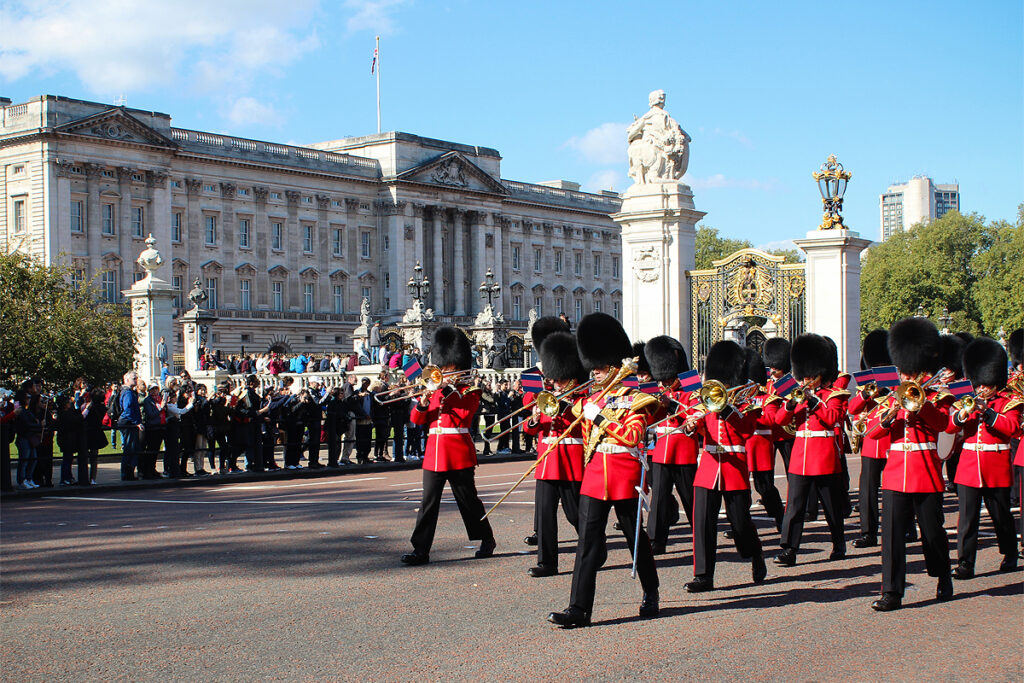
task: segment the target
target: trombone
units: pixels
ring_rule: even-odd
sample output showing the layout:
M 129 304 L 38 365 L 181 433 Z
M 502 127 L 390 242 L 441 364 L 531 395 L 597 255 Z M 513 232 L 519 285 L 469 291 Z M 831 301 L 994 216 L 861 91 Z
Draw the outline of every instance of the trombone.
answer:
M 736 400 L 742 400 L 748 398 L 758 386 L 755 382 L 749 381 L 742 385 L 738 385 L 727 389 L 723 383 L 717 380 L 709 380 L 703 384 L 698 392 L 699 412 L 691 413 L 689 408 L 685 407 L 681 410 L 647 427 L 652 429 L 668 421 L 684 415 L 687 417 L 703 415 L 710 412 L 719 413 L 723 411 L 727 405 Z
M 556 395 L 552 392 L 545 390 L 538 393 L 533 403 L 524 406 L 498 420 L 495 425 L 527 409 L 531 409 L 535 406 L 545 415 L 552 418 L 558 415 L 560 408 L 560 403 L 562 399 L 593 384 L 595 380 L 591 379 L 581 384 L 573 386 Z M 514 430 L 531 418 L 527 417 L 517 422 L 495 435 L 483 439 L 488 443 L 493 443 Z
M 421 396 L 438 390 L 446 379 L 468 375 L 472 370 L 444 372 L 436 366 L 430 365 L 425 367 L 416 382 L 412 385 L 399 387 L 375 394 L 374 398 L 379 404 L 384 405 Z M 419 386 L 423 387 L 410 393 L 404 393 Z M 389 397 L 384 399 L 381 397 Z
M 947 371 L 947 368 L 942 368 L 923 384 L 915 380 L 907 380 L 902 382 L 897 388 L 895 392 L 897 402 L 901 407 L 909 412 L 917 412 L 922 409 L 926 401 L 926 390 L 938 382 L 943 373 Z

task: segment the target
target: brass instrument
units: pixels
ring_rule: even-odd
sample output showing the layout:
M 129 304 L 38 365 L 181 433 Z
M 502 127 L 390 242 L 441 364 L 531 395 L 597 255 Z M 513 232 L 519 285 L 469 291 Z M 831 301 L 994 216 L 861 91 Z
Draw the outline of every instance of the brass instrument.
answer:
M 750 394 L 759 387 L 756 383 L 750 382 L 727 389 L 724 384 L 716 380 L 707 380 L 698 392 L 699 405 L 700 411 L 692 413 L 687 407 L 649 426 L 648 429 L 652 429 L 668 421 L 685 415 L 688 420 L 689 417 L 703 415 L 709 412 L 720 413 L 733 401 L 740 398 L 748 398 Z
M 379 404 L 383 405 L 408 399 L 416 398 L 435 391 L 439 389 L 445 380 L 468 375 L 473 371 L 465 370 L 449 372 L 444 372 L 435 365 L 425 366 L 415 384 L 399 387 L 375 394 L 374 398 Z M 411 393 L 404 393 L 419 386 L 423 387 Z M 389 397 L 393 395 L 398 397 L 382 400 L 382 397 Z
M 939 381 L 939 379 L 948 369 L 942 368 L 937 372 L 928 380 L 923 383 L 913 380 L 902 381 L 895 391 L 897 402 L 901 407 L 909 412 L 917 412 L 922 409 L 927 399 L 926 390 Z
M 881 391 L 876 382 L 873 381 L 866 384 L 862 388 L 866 395 L 868 399 L 876 399 L 879 395 Z
M 871 411 L 865 411 L 851 426 L 850 431 L 852 435 L 851 442 L 851 450 L 854 454 L 860 452 L 864 437 L 867 431 L 867 421 Z
M 496 424 L 527 409 L 531 409 L 535 406 L 545 415 L 552 418 L 558 415 L 560 408 L 560 403 L 562 399 L 591 385 L 595 381 L 591 379 L 579 385 L 573 385 L 557 395 L 545 390 L 538 393 L 533 403 L 526 405 L 510 414 L 502 417 Z M 483 438 L 486 442 L 493 443 L 531 419 L 527 417 L 512 425 L 495 435 Z
M 558 444 L 571 433 L 573 429 L 583 421 L 585 415 L 581 412 L 580 416 L 567 426 L 559 436 L 549 445 L 544 455 L 537 458 L 512 487 L 487 511 L 481 519 L 486 519 L 537 467 L 547 456 L 554 452 Z M 622 364 L 617 373 L 609 378 L 602 387 L 601 391 L 595 396 L 595 402 L 602 400 L 610 390 L 620 384 L 627 377 L 636 372 L 639 362 L 639 358 L 628 358 L 623 360 Z
M 953 403 L 953 407 L 959 412 L 966 413 L 974 412 L 977 402 L 974 396 L 968 395 L 963 398 Z

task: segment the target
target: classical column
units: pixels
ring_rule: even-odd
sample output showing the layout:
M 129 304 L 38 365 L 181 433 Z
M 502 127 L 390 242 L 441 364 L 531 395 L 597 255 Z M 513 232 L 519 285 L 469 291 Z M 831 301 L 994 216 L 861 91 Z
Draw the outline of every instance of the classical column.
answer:
M 348 271 L 351 282 L 356 282 L 359 272 L 359 237 L 358 212 L 361 201 L 357 198 L 345 198 L 346 216 L 345 234 L 347 242 L 344 261 Z M 357 304 L 361 301 L 361 292 L 356 293 L 360 295 L 353 300 Z
M 453 210 L 454 216 L 453 226 L 454 234 L 454 254 L 452 274 L 452 283 L 455 291 L 454 314 L 458 316 L 467 316 L 466 299 L 466 280 L 465 245 L 464 234 L 466 210 L 459 208 Z
M 860 254 L 871 242 L 860 237 L 858 233 L 847 229 L 819 229 L 808 232 L 805 239 L 794 240 L 795 245 L 806 253 L 806 330 L 832 338 L 837 345 L 840 369 L 850 372 L 859 369 L 860 347 Z
M 153 235 L 158 244 L 166 245 L 167 256 L 163 265 L 156 272 L 159 277 L 171 282 L 172 274 L 173 248 L 171 237 L 171 194 L 168 185 L 168 175 L 167 171 L 146 171 L 147 188 L 150 194 L 150 198 L 146 223 L 147 232 Z M 168 340 L 169 345 L 173 340 Z
M 413 204 L 414 244 L 412 254 L 413 256 L 411 264 L 407 264 L 406 272 L 403 272 L 403 282 L 407 280 L 411 272 L 411 267 L 413 267 L 417 261 L 425 268 L 429 270 L 429 264 L 426 263 L 426 237 L 424 225 L 424 216 L 426 212 L 426 205 L 420 204 Z
M 87 221 L 86 225 L 88 246 L 89 264 L 89 278 L 95 278 L 102 268 L 101 258 L 103 253 L 102 235 L 102 206 L 100 190 L 102 166 L 95 163 L 87 163 L 85 167 L 87 187 Z
M 446 208 L 442 206 L 433 206 L 432 210 L 433 218 L 433 229 L 432 254 L 433 266 L 430 278 L 431 284 L 431 295 L 433 299 L 433 306 L 435 314 L 445 314 L 444 282 L 443 225 Z
M 406 263 L 405 214 L 407 203 L 403 201 L 387 202 L 384 207 L 385 219 L 384 229 L 389 238 L 389 250 L 387 256 L 386 269 L 389 275 L 390 286 L 386 293 L 390 301 L 390 307 L 386 313 L 395 314 L 403 312 L 406 307 L 407 294 L 405 284 L 405 280 L 407 268 Z
M 285 227 L 286 234 L 284 247 L 286 251 L 285 261 L 288 269 L 287 290 L 287 300 L 285 304 L 285 310 L 297 311 L 301 309 L 299 269 L 299 253 L 301 249 L 301 240 L 299 236 L 298 213 L 298 206 L 301 196 L 300 192 L 289 189 L 286 193 L 287 201 L 287 219 Z
M 269 266 L 270 248 L 270 225 L 267 217 L 266 202 L 269 192 L 268 187 L 254 187 L 255 208 L 252 231 L 255 242 L 255 257 L 257 274 L 253 283 L 255 290 L 252 294 L 252 308 L 269 307 L 269 280 L 267 276 Z
M 495 274 L 499 276 L 501 282 L 506 282 L 510 283 L 513 281 L 510 264 L 506 262 L 505 255 L 505 230 L 506 220 L 500 212 L 493 212 L 489 215 L 493 225 L 494 263 L 493 267 Z
M 315 255 L 319 276 L 314 284 L 316 293 L 314 310 L 318 312 L 333 313 L 333 304 L 329 274 L 331 253 L 330 230 L 328 215 L 331 200 L 328 195 L 317 194 L 315 198 L 317 205 L 317 254 Z
M 185 273 L 184 285 L 188 285 L 194 277 L 200 276 L 201 256 L 201 251 L 204 240 L 201 209 L 199 202 L 200 194 L 202 190 L 203 182 L 201 178 L 186 178 L 187 204 L 183 237 L 190 271 Z
M 134 256 L 141 252 L 144 247 L 134 245 L 131 229 L 132 183 L 133 169 L 126 167 L 118 167 L 116 171 L 118 182 L 118 191 L 120 195 L 120 201 L 117 209 L 116 228 L 118 251 L 122 259 L 122 266 L 119 280 L 125 288 L 134 282 Z
M 487 254 L 487 232 L 493 233 L 493 225 L 489 212 L 475 211 L 471 213 L 471 234 L 472 274 L 470 284 L 470 309 L 473 315 L 483 310 L 484 303 L 475 295 L 476 289 L 484 280 L 488 261 Z

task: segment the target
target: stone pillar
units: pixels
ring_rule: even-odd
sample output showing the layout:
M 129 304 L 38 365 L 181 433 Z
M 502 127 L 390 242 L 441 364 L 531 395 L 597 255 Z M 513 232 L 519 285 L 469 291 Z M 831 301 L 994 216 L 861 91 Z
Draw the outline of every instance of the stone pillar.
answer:
M 426 237 L 424 225 L 424 217 L 426 210 L 426 206 L 422 204 L 413 204 L 413 211 L 414 243 L 412 251 L 412 265 L 414 266 L 417 261 L 425 268 L 429 269 L 429 265 L 425 261 L 425 249 Z M 403 281 L 407 281 L 410 273 L 403 273 Z
M 94 278 L 102 269 L 102 255 L 104 251 L 102 241 L 102 206 L 100 190 L 102 166 L 95 163 L 87 163 L 85 167 L 88 198 L 86 205 L 86 224 L 89 260 L 89 277 Z
M 168 173 L 164 171 L 146 171 L 147 184 L 151 192 L 147 225 L 149 231 L 159 244 L 171 245 L 171 195 L 168 185 Z M 172 276 L 172 265 L 169 257 L 165 264 L 157 271 L 160 276 L 170 281 Z M 172 253 L 169 245 L 168 254 Z
M 661 334 L 667 334 L 680 340 L 691 359 L 691 315 L 688 277 L 684 274 L 695 267 L 695 225 L 706 213 L 695 210 L 691 188 L 680 182 L 635 184 L 625 192 L 620 212 L 611 216 L 621 227 L 622 237 L 623 325 L 632 340 L 645 340 Z
M 441 206 L 432 206 L 433 222 L 432 258 L 433 264 L 430 276 L 431 287 L 430 292 L 433 303 L 434 314 L 445 314 L 444 279 L 443 230 L 443 221 L 446 208 Z
M 316 291 L 314 305 L 314 312 L 322 312 L 333 313 L 333 302 L 330 279 L 328 276 L 330 271 L 331 245 L 330 225 L 328 218 L 328 212 L 330 205 L 330 196 L 317 194 L 315 198 L 317 205 L 317 223 L 316 227 L 317 235 L 316 258 L 319 275 L 314 285 Z
M 493 231 L 489 214 L 479 211 L 475 211 L 470 213 L 471 237 L 471 247 L 470 251 L 472 264 L 471 268 L 470 291 L 475 293 L 477 288 L 484 280 L 488 260 L 487 255 L 487 233 Z M 478 295 L 474 294 L 468 298 L 472 303 L 468 307 L 473 313 L 479 313 L 483 308 L 483 304 Z M 496 268 L 499 274 L 501 269 Z
M 157 356 L 157 347 L 160 337 L 164 337 L 169 357 L 173 357 L 174 347 L 173 321 L 175 292 L 170 284 L 155 274 L 163 263 L 163 259 L 155 248 L 156 240 L 151 236 L 146 240 L 147 248 L 140 254 L 139 263 L 148 275 L 121 293 L 129 303 L 132 326 L 136 339 L 136 348 L 134 366 L 139 375 L 150 383 L 158 383 L 161 368 Z
M 390 286 L 386 293 L 390 301 L 390 307 L 384 312 L 388 315 L 396 315 L 400 312 L 405 310 L 408 299 L 406 284 L 408 259 L 406 257 L 405 220 L 406 201 L 387 202 L 384 207 L 385 222 L 384 227 L 385 234 L 389 236 L 389 250 L 387 254 L 386 270 L 389 274 Z
M 124 256 L 140 251 L 133 243 L 131 224 L 132 186 L 132 169 L 127 167 L 118 167 L 116 171 L 120 201 L 116 210 L 115 223 L 116 241 L 118 245 L 118 253 Z M 123 285 L 134 281 L 134 270 L 130 260 L 123 260 L 118 280 Z
M 251 294 L 252 309 L 269 308 L 269 280 L 267 276 L 271 251 L 271 233 L 270 222 L 267 217 L 266 202 L 269 191 L 267 187 L 258 186 L 253 188 L 255 209 L 253 219 L 252 238 L 255 248 L 255 265 L 257 273 L 253 283 L 254 290 Z
M 285 261 L 288 272 L 286 285 L 285 300 L 283 304 L 284 311 L 296 311 L 301 310 L 301 284 L 299 278 L 299 254 L 301 250 L 301 241 L 298 217 L 298 207 L 301 196 L 300 192 L 289 189 L 286 193 L 287 201 L 287 219 L 285 223 Z
M 453 226 L 454 234 L 454 257 L 453 261 L 452 280 L 455 292 L 454 315 L 461 316 L 467 315 L 466 298 L 466 281 L 467 275 L 465 257 L 465 244 L 464 235 L 466 211 L 457 207 L 453 212 L 454 216 Z
M 183 239 L 190 271 L 186 273 L 186 283 L 200 273 L 200 267 L 203 262 L 202 251 L 205 238 L 203 234 L 202 215 L 200 203 L 200 194 L 202 190 L 203 181 L 199 178 L 186 178 L 187 202 Z
M 860 347 L 860 254 L 872 242 L 847 229 L 811 230 L 804 239 L 793 241 L 806 255 L 806 331 L 831 337 L 837 345 L 840 369 L 849 372 L 859 369 Z
M 493 271 L 499 282 L 510 283 L 514 280 L 510 265 L 505 258 L 505 250 L 506 236 L 505 232 L 506 220 L 504 216 L 498 212 L 492 212 L 491 217 L 493 228 L 494 260 Z M 482 275 L 479 282 L 483 281 Z M 478 287 L 480 283 L 476 283 Z M 483 304 L 481 301 L 481 309 Z

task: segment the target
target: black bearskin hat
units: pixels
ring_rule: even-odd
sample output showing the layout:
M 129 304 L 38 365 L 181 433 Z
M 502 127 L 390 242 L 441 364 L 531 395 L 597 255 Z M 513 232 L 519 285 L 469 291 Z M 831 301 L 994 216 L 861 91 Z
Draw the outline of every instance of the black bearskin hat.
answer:
M 545 316 L 537 319 L 534 323 L 531 329 L 531 337 L 533 348 L 539 351 L 546 337 L 553 332 L 557 331 L 562 332 L 570 332 L 568 325 L 561 318 L 554 316 Z
M 1024 329 L 1018 328 L 1009 334 L 1008 347 L 1009 355 L 1014 365 L 1019 365 L 1024 362 Z
M 588 378 L 588 374 L 584 369 L 580 360 L 575 337 L 570 332 L 555 331 L 546 336 L 543 344 L 539 350 L 545 377 L 557 381 L 577 380 L 580 384 Z
M 784 373 L 790 372 L 791 368 L 791 345 L 789 340 L 779 337 L 766 340 L 763 351 L 763 359 L 766 366 L 780 370 Z
M 965 345 L 969 343 L 975 339 L 974 335 L 968 332 L 964 331 L 960 331 L 953 334 L 964 342 Z
M 596 312 L 582 317 L 577 329 L 577 344 L 580 358 L 586 371 L 606 366 L 619 367 L 624 358 L 631 357 L 632 347 L 627 334 L 616 319 L 606 313 Z
M 874 367 L 879 367 L 891 365 L 892 363 L 887 346 L 888 332 L 885 330 L 877 329 L 868 333 L 865 337 L 862 345 L 861 368 L 863 370 Z
M 890 328 L 887 344 L 891 359 L 900 371 L 911 376 L 923 373 L 935 373 L 941 366 L 941 344 L 939 332 L 933 323 L 927 319 L 919 317 L 908 317 L 894 323 Z
M 744 349 L 731 340 L 723 340 L 715 343 L 710 349 L 706 358 L 704 374 L 705 381 L 716 380 L 726 385 L 727 389 L 744 383 L 744 378 L 746 355 Z
M 761 356 L 755 348 L 747 347 L 745 350 L 746 355 L 745 364 L 745 379 L 756 383 L 760 385 L 765 385 L 767 381 L 767 369 Z
M 799 336 L 793 341 L 791 351 L 792 372 L 795 378 L 799 380 L 821 376 L 824 383 L 832 382 L 838 363 L 835 348 L 825 337 L 811 333 L 806 333 Z
M 956 378 L 960 378 L 964 377 L 963 371 L 962 358 L 963 351 L 967 344 L 957 335 L 944 334 L 940 335 L 941 357 L 940 366 L 952 370 Z
M 632 346 L 631 357 L 634 357 L 638 358 L 638 364 L 637 373 L 650 374 L 650 366 L 648 360 L 645 355 L 645 345 L 643 341 L 633 342 Z
M 442 326 L 436 330 L 430 352 L 431 362 L 441 368 L 452 366 L 459 370 L 471 369 L 472 357 L 470 342 L 463 332 L 452 326 Z
M 653 379 L 668 383 L 675 379 L 678 374 L 689 370 L 689 365 L 684 348 L 680 342 L 670 336 L 663 335 L 654 337 L 644 346 L 644 354 L 650 367 L 650 372 Z
M 1005 386 L 1008 378 L 1007 361 L 1007 354 L 1001 345 L 993 339 L 980 337 L 967 344 L 963 351 L 962 362 L 965 375 L 976 388 L 981 385 L 992 386 L 1000 389 Z

